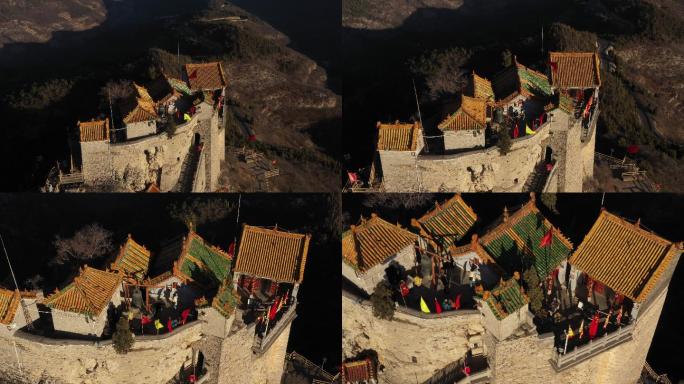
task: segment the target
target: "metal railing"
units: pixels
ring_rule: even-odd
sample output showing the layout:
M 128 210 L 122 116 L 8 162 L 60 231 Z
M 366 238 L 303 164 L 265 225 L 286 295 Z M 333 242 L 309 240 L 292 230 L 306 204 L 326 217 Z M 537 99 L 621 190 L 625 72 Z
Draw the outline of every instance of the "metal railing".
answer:
M 632 340 L 632 336 L 634 328 L 634 323 L 620 328 L 614 332 L 606 334 L 598 339 L 590 340 L 589 342 L 570 351 L 565 354 L 557 353 L 550 361 L 556 371 L 561 371 L 580 363 L 585 360 L 610 349 L 625 342 Z
M 255 334 L 252 347 L 253 353 L 260 355 L 264 353 L 288 325 L 293 321 L 296 316 L 296 302 L 293 302 L 275 326 L 266 333 L 263 337 L 258 334 Z

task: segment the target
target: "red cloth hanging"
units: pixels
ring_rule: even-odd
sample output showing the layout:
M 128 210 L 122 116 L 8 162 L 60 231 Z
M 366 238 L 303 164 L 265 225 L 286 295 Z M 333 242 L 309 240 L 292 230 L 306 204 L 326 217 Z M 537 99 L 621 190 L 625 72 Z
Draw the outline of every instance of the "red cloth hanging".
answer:
M 170 317 L 167 321 L 167 328 L 169 332 L 173 332 L 172 321 L 171 323 L 171 319 Z
M 347 172 L 348 174 L 349 181 L 353 183 L 358 181 L 359 179 L 358 174 L 354 172 Z
M 228 248 L 228 253 L 231 257 L 234 256 L 235 248 L 235 241 L 231 242 Z
M 269 311 L 268 317 L 271 321 L 275 319 L 277 313 L 279 301 L 280 299 L 281 298 L 277 297 L 274 302 Z
M 190 313 L 190 308 L 188 308 L 183 311 L 182 310 L 181 316 L 182 320 L 182 324 L 185 324 Z
M 458 294 L 455 299 L 454 304 L 454 309 L 456 310 L 460 308 L 461 304 L 460 300 L 461 298 L 461 294 Z
M 148 317 L 144 315 L 141 318 L 141 323 L 143 326 L 152 322 L 152 320 Z
M 519 127 L 517 122 L 516 124 L 513 131 L 513 138 L 518 138 L 519 136 Z
M 596 336 L 598 330 L 599 324 L 599 317 L 598 313 L 595 313 L 590 324 L 589 331 L 589 338 L 592 339 Z
M 403 298 L 409 295 L 409 290 L 405 282 L 403 280 L 400 284 L 400 292 Z
M 436 298 L 434 300 L 436 309 L 436 313 L 438 314 L 442 313 L 442 309 L 439 303 Z

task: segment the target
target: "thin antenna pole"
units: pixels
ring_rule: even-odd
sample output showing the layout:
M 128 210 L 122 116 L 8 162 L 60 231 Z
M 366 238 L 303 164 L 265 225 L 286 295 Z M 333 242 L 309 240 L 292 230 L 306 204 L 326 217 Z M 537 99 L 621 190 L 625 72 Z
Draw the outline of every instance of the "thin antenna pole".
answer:
M 544 49 L 544 32 L 543 23 L 542 21 L 541 30 L 541 52 L 543 55 Z
M 605 193 L 605 192 L 602 193 L 601 206 L 602 208 L 604 205 Z
M 422 128 L 422 118 L 419 103 L 417 95 L 417 92 L 414 79 L 412 77 L 412 81 L 414 92 L 415 98 L 417 106 L 418 115 L 421 126 Z
M 240 208 L 241 206 L 241 194 L 239 194 L 238 200 L 238 204 L 236 220 L 236 225 L 234 237 L 234 243 L 236 242 L 237 238 L 237 233 L 239 229 Z
M 2 237 L 2 235 L 0 235 L 0 242 L 2 245 L 3 250 L 7 260 L 12 277 L 15 284 L 15 289 L 19 290 L 18 284 L 12 267 L 8 254 L 5 247 L 4 241 Z
M 179 68 L 179 76 L 181 76 L 182 72 L 180 61 L 180 44 L 178 39 L 177 42 L 177 64 Z

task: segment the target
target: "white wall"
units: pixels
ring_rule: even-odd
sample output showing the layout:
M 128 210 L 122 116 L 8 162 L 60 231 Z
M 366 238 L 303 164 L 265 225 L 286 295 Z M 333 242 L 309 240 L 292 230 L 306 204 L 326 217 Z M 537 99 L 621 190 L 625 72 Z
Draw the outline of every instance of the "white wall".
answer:
M 485 133 L 484 129 L 476 129 L 474 130 L 449 130 L 444 132 L 444 145 L 446 151 L 460 149 L 465 149 L 481 147 L 485 147 Z
M 126 124 L 126 135 L 128 140 L 149 135 L 156 134 L 156 123 L 153 119 L 149 121 L 145 121 Z

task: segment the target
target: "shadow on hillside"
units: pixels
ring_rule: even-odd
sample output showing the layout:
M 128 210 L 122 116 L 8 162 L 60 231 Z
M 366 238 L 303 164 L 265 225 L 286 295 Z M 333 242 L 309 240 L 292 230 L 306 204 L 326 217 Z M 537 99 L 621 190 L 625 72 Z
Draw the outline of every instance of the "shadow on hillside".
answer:
M 305 0 L 290 1 L 274 0 L 232 0 L 230 2 L 265 21 L 290 38 L 290 47 L 304 54 L 315 61 L 320 66 L 326 69 L 328 73 L 328 87 L 336 93 L 341 93 L 342 89 L 340 73 L 342 67 L 340 59 L 342 54 L 340 49 L 341 33 L 341 3 L 337 1 Z

